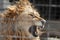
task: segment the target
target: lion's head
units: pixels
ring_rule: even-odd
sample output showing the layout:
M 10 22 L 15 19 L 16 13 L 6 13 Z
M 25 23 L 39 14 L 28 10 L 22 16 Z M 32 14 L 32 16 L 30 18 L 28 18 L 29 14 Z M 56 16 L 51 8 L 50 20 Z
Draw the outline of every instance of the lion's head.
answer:
M 22 11 L 22 15 L 21 13 L 20 16 L 16 19 L 20 20 L 18 22 L 18 26 L 19 24 L 21 25 L 17 28 L 20 28 L 20 26 L 24 28 L 23 29 L 27 31 L 28 33 L 33 35 L 34 37 L 34 35 L 37 36 L 41 33 L 37 34 L 39 31 L 42 32 L 41 30 L 43 29 L 46 22 L 43 18 L 41 18 L 39 14 L 35 9 L 34 11 L 32 7 L 32 10 L 33 11 L 29 11 L 31 8 L 27 10 L 23 12 Z M 32 33 L 31 34 L 31 32 L 32 32 Z
M 34 38 L 34 40 L 37 40 L 35 39 L 37 37 L 42 34 L 42 31 L 41 30 L 43 29 L 46 22 L 43 18 L 40 17 L 40 14 L 31 5 L 29 2 L 26 2 L 26 1 L 29 1 L 27 0 L 25 1 L 25 4 L 24 1 L 21 0 L 20 2 L 17 3 L 16 5 L 13 5 L 7 8 L 7 10 L 2 15 L 0 15 L 2 19 L 3 18 L 3 20 L 1 20 L 2 22 L 1 23 L 3 23 L 3 26 L 4 24 L 9 25 L 7 27 L 9 27 L 7 28 L 8 29 L 8 31 L 6 31 L 7 33 L 5 33 L 6 35 L 8 34 L 8 35 L 11 35 L 11 33 L 10 32 L 12 32 L 12 35 L 14 35 L 16 31 L 16 36 L 18 36 L 24 38 L 24 37 L 27 37 L 27 38 Z M 29 39 L 23 39 L 23 40 L 29 40 Z M 22 5 L 21 3 L 23 3 Z M 10 28 L 10 30 L 8 28 Z M 13 40 L 12 38 L 11 40 Z M 21 40 L 20 38 L 19 40 Z M 12 30 L 10 31 L 10 30 Z M 15 30 L 15 32 L 14 31 Z M 15 29 L 14 28 L 15 28 Z M 34 38 L 35 37 L 35 38 Z M 18 40 L 18 39 L 17 39 Z M 32 40 L 32 39 L 31 39 Z

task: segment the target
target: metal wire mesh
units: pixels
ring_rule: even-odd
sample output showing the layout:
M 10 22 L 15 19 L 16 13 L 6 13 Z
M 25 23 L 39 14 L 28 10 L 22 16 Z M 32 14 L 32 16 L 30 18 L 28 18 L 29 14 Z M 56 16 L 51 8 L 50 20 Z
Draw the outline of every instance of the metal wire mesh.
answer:
M 47 21 L 48 22 L 48 26 L 46 28 L 48 32 L 47 31 L 47 35 L 49 38 L 50 34 L 54 35 L 52 34 L 56 33 L 55 36 L 56 37 L 58 33 L 59 35 L 59 29 L 58 31 L 60 24 L 59 26 L 60 22 L 59 19 L 60 21 L 60 10 L 59 12 L 60 8 L 60 0 L 39 0 L 41 1 L 37 0 L 38 1 L 35 0 L 35 5 L 38 10 L 43 18 L 47 19 L 45 20 L 51 20 L 49 21 L 51 22 Z M 49 32 L 52 31 L 54 32 Z M 53 20 L 53 21 L 52 22 L 52 20 Z M 48 40 L 48 39 L 47 38 L 47 40 Z
M 43 17 L 44 15 L 44 18 L 47 18 L 49 20 L 59 20 L 60 18 L 60 11 L 59 13 L 60 7 L 60 1 L 58 0 L 40 0 L 39 2 L 39 0 L 35 2 L 36 5 L 39 10 L 43 11 L 41 13 Z M 41 9 L 39 9 L 39 8 L 40 8 Z
M 36 0 L 38 1 L 34 0 L 31 0 L 31 1 L 36 7 L 37 9 L 38 7 L 38 10 L 40 13 L 42 17 L 46 18 L 46 20 L 60 20 L 60 10 L 59 12 L 60 8 L 60 4 L 59 6 L 60 2 L 59 0 Z M 5 8 L 9 5 L 10 5 L 9 1 L 7 0 L 0 0 L 0 6 L 1 4 L 0 9 L 1 10 Z
M 59 32 L 59 28 L 60 24 L 59 26 L 60 22 L 59 19 L 60 21 L 60 10 L 59 12 L 60 8 L 60 0 L 36 0 L 38 1 L 35 0 L 34 3 L 39 12 L 40 12 L 41 16 L 47 20 L 49 20 L 47 22 L 49 23 L 47 25 L 49 26 L 46 26 L 47 31 L 48 31 L 46 35 L 45 33 L 45 38 L 47 34 L 47 38 L 50 36 L 51 37 L 56 37 L 56 35 L 59 39 L 60 37 L 58 36 L 60 33 Z M 49 39 L 45 39 L 48 40 L 49 40 Z M 53 20 L 53 21 L 52 22 L 52 20 Z M 56 33 L 56 34 L 55 35 L 55 33 Z M 51 36 L 51 34 L 52 34 L 52 35 Z M 54 33 L 54 36 L 53 35 Z M 50 39 L 50 40 L 51 40 L 52 39 Z M 54 38 L 54 40 L 55 40 L 55 39 Z M 57 39 L 56 38 L 56 40 L 57 40 Z

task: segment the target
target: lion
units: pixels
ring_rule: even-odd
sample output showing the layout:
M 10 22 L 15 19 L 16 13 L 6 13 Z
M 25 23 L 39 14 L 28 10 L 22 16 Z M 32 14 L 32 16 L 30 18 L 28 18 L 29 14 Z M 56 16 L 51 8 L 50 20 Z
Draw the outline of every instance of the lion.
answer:
M 0 27 L 2 28 L 0 32 L 0 34 L 5 38 L 2 40 L 40 40 L 40 35 L 44 32 L 40 30 L 43 30 L 44 26 L 46 22 L 46 20 L 41 17 L 40 16 L 40 15 L 37 10 L 32 7 L 30 2 L 27 0 L 21 0 L 14 5 L 9 6 L 4 12 L 0 14 Z

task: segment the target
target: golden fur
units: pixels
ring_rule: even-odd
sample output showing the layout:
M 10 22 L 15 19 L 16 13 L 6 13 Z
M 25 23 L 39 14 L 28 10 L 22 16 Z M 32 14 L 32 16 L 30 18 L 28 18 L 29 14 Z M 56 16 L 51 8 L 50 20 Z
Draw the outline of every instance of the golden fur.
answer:
M 41 18 L 38 12 L 33 8 L 32 7 L 29 1 L 27 0 L 21 0 L 14 5 L 12 5 L 5 10 L 1 15 L 0 13 L 0 19 L 1 17 L 0 21 L 1 25 L 0 23 L 1 26 L 0 26 L 2 29 L 2 31 L 0 31 L 0 34 L 4 36 L 4 40 L 40 40 L 38 36 L 36 37 L 35 37 L 29 32 L 29 28 L 34 25 L 37 26 L 39 26 L 35 23 L 37 23 L 43 19 L 44 18 Z M 34 33 L 40 34 L 41 33 L 42 35 L 42 31 L 39 31 L 37 27 L 36 30 L 36 32 Z M 16 38 L 15 39 L 15 37 L 16 37 Z

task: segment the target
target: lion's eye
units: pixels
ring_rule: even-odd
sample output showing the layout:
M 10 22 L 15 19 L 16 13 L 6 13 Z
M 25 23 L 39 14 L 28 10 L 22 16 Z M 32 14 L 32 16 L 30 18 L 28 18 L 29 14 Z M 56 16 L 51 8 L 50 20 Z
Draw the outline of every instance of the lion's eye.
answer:
M 28 14 L 31 16 L 34 18 L 35 18 L 34 14 Z
M 30 14 L 28 15 L 32 16 L 34 15 Z

